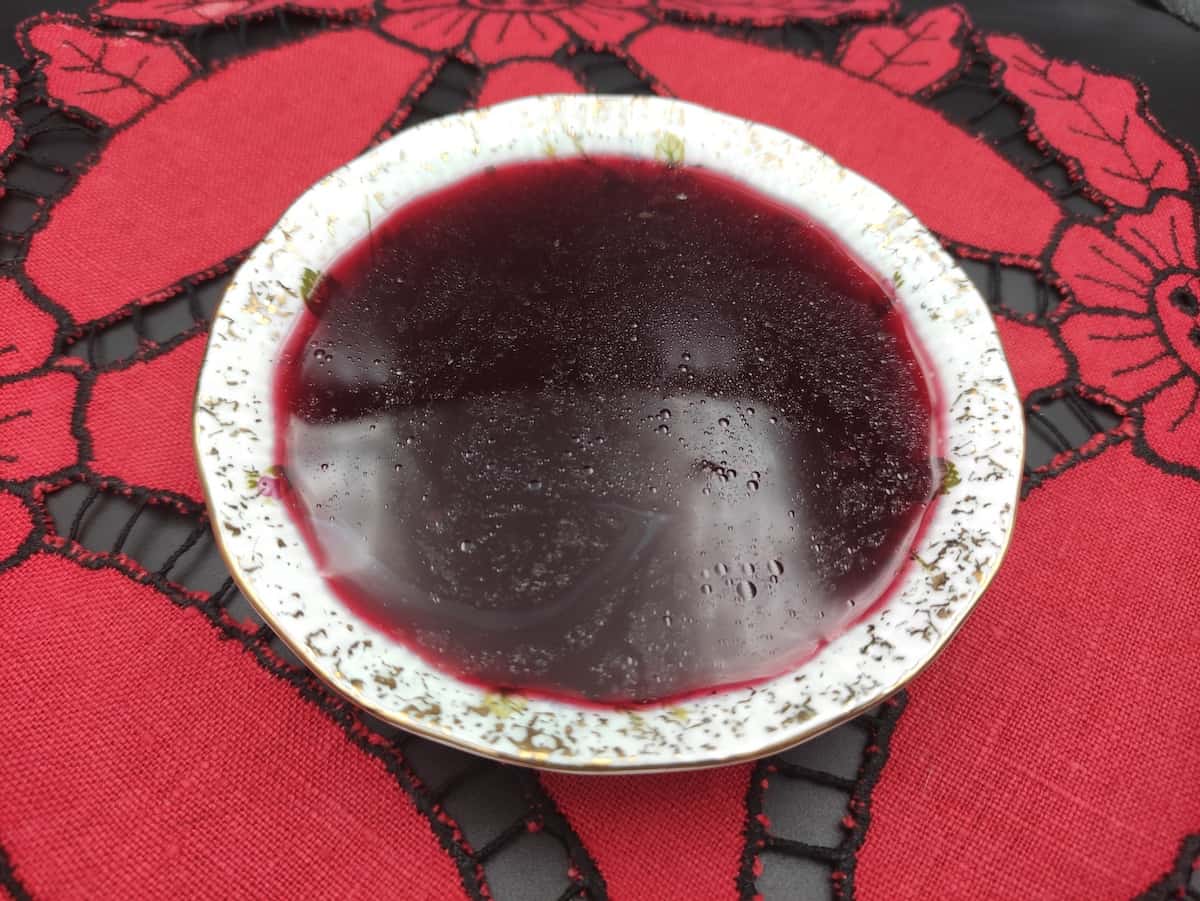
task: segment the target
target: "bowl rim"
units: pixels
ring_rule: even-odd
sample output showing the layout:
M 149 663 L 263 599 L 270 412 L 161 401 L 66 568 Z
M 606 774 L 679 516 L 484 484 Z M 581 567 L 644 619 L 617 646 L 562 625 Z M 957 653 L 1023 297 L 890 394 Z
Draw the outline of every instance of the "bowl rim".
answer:
M 385 721 L 445 745 L 503 762 L 573 773 L 633 773 L 721 766 L 762 757 L 808 740 L 877 705 L 909 683 L 947 644 L 993 579 L 1012 538 L 1024 460 L 1024 424 L 1020 402 L 991 313 L 978 292 L 933 236 L 892 196 L 797 137 L 761 124 L 669 98 L 592 95 L 541 95 L 436 119 L 401 132 L 331 173 L 302 194 L 239 268 L 214 314 L 193 406 L 193 445 L 217 549 L 247 601 L 298 658 L 337 693 Z M 844 631 L 810 660 L 753 686 L 637 708 L 601 708 L 478 688 L 430 665 L 350 612 L 311 571 L 311 562 L 267 486 L 279 478 L 269 467 L 274 440 L 271 380 L 253 382 L 250 374 L 273 371 L 275 359 L 260 352 L 282 349 L 314 277 L 369 231 L 371 199 L 379 203 L 381 217 L 410 201 L 498 163 L 612 152 L 710 168 L 803 211 L 827 228 L 867 269 L 885 273 L 898 260 L 890 282 L 943 389 L 944 437 L 953 478 L 943 480 L 940 500 L 895 596 Z M 906 639 L 897 603 L 910 594 L 927 621 Z M 352 189 L 358 187 L 368 213 L 353 225 Z M 276 532 L 276 546 L 264 551 L 265 530 Z M 406 695 L 396 687 L 420 682 L 420 691 Z M 346 636 L 331 638 L 331 626 L 346 627 Z M 941 523 L 952 507 L 958 518 Z

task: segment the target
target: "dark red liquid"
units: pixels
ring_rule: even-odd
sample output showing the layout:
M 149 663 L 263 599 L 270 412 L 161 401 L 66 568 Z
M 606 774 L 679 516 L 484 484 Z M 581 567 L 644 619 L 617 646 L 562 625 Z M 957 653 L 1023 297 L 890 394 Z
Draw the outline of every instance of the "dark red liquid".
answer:
M 356 611 L 446 670 L 489 685 L 609 702 L 659 699 L 779 674 L 867 612 L 899 574 L 934 488 L 930 391 L 888 293 L 810 221 L 725 179 L 701 171 L 612 158 L 523 164 L 488 172 L 401 209 L 326 274 L 278 372 L 280 447 L 293 509 L 327 578 Z

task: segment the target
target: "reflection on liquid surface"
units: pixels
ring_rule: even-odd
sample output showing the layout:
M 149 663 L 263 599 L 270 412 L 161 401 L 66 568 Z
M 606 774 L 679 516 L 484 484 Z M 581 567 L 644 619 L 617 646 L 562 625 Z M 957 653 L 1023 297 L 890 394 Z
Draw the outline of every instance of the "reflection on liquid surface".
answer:
M 601 700 L 645 700 L 771 675 L 810 653 L 873 603 L 900 567 L 931 487 L 929 398 L 898 318 L 883 292 L 806 220 L 703 172 L 619 161 L 529 164 L 492 173 L 403 210 L 330 274 L 278 377 L 285 466 L 293 503 L 328 578 L 355 609 L 448 669 L 483 682 Z

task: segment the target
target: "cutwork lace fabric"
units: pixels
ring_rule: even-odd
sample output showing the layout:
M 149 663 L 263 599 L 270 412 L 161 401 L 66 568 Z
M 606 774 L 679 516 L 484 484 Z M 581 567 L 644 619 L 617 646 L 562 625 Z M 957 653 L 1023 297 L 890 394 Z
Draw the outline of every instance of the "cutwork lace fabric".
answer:
M 980 32 L 956 5 L 912 15 L 884 0 L 106 0 L 85 15 L 42 14 L 19 28 L 26 64 L 0 74 L 0 699 L 0 892 L 16 898 L 284 896 L 507 899 L 1000 898 L 1200 898 L 1200 698 L 1194 679 L 1200 635 L 1200 305 L 1200 172 L 1195 151 L 1162 130 L 1137 82 L 1048 55 L 1019 36 Z M 431 117 L 538 92 L 664 93 L 771 124 L 802 136 L 898 196 L 940 237 L 989 300 L 1024 402 L 1031 441 L 1016 537 L 1000 574 L 950 648 L 900 696 L 812 743 L 755 764 L 694 773 L 597 779 L 512 769 L 433 746 L 374 720 L 334 695 L 292 658 L 243 600 L 214 550 L 190 444 L 190 407 L 209 322 L 230 272 L 302 189 L 377 141 Z

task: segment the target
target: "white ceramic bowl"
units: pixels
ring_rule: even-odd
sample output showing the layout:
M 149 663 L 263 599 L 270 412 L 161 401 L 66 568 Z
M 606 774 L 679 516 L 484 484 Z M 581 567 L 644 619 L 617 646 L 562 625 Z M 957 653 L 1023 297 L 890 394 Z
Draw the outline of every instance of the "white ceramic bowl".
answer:
M 217 312 L 196 396 L 193 437 L 214 528 L 234 577 L 257 610 L 304 662 L 344 695 L 384 719 L 438 741 L 501 760 L 567 771 L 608 772 L 704 767 L 760 756 L 810 738 L 888 697 L 930 661 L 967 616 L 1001 562 L 1012 530 L 1023 460 L 1024 430 L 1020 404 L 990 314 L 971 283 L 912 214 L 886 193 L 793 135 L 678 101 L 648 97 L 543 96 L 439 119 L 401 133 L 318 182 L 292 206 L 236 274 Z M 489 693 L 441 671 L 351 613 L 323 583 L 298 530 L 276 498 L 271 375 L 314 278 L 392 209 L 495 164 L 585 153 L 665 160 L 719 171 L 804 212 L 827 227 L 868 267 L 892 280 L 900 303 L 940 383 L 944 441 L 951 475 L 899 587 L 887 602 L 799 667 L 755 686 L 634 710 L 601 710 L 559 701 Z

